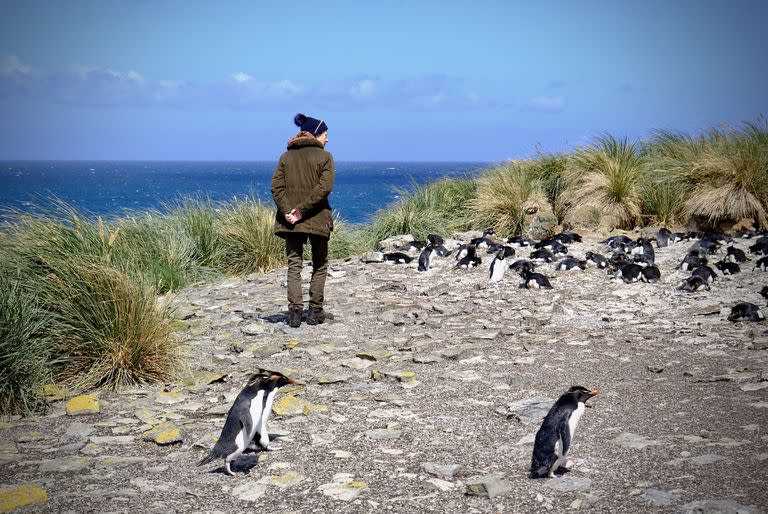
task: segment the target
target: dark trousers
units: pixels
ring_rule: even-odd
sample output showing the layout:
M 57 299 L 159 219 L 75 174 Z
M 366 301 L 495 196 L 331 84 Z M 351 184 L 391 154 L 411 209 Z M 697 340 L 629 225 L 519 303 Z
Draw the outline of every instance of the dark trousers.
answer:
M 303 248 L 308 239 L 311 246 L 313 269 L 309 288 L 310 298 L 309 307 L 322 308 L 324 299 L 324 288 L 327 274 L 328 260 L 328 238 L 311 234 L 295 233 L 290 233 L 285 235 L 286 253 L 288 261 L 287 284 L 287 297 L 289 306 L 303 307 L 304 303 L 301 285 L 301 272 L 303 265 Z

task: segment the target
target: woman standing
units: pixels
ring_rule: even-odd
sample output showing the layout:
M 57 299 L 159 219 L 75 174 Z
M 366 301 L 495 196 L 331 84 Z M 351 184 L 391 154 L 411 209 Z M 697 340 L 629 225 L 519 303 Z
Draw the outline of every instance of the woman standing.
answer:
M 287 280 L 288 284 L 287 297 L 289 306 L 288 325 L 295 328 L 300 326 L 304 306 L 301 285 L 302 256 L 304 244 L 309 240 L 311 245 L 313 270 L 310 285 L 310 298 L 306 324 L 313 325 L 321 323 L 326 319 L 323 311 L 324 291 L 328 262 L 328 242 L 333 229 L 332 210 L 328 200 L 334 181 L 334 161 L 332 155 L 323 149 L 328 141 L 326 122 L 298 113 L 294 118 L 295 124 L 300 127 L 300 132 L 288 142 L 287 150 L 280 158 L 271 183 L 271 191 L 277 208 L 275 234 L 285 239 L 288 264 Z

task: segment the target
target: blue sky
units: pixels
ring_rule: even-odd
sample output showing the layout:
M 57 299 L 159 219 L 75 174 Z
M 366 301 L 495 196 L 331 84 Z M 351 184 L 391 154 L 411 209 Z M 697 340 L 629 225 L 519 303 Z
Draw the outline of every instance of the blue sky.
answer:
M 544 151 L 568 150 L 606 132 L 636 140 L 659 128 L 696 132 L 718 124 L 736 124 L 768 113 L 768 30 L 768 2 L 703 0 L 626 2 L 562 1 L 332 1 L 312 2 L 232 1 L 210 2 L 130 0 L 66 1 L 0 1 L 0 159 L 275 160 L 296 130 L 291 118 L 298 112 L 325 119 L 329 127 L 329 148 L 338 160 L 383 160 L 498 161 Z

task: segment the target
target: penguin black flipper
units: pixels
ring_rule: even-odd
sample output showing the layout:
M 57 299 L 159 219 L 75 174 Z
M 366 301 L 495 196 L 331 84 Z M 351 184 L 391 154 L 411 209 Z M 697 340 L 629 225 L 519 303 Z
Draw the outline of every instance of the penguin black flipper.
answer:
M 570 417 L 564 416 L 560 421 L 557 428 L 559 439 L 560 437 L 560 458 L 564 461 L 567 454 L 569 450 L 571 443 L 571 432 L 569 422 Z M 551 469 L 551 473 L 557 470 L 557 468 Z

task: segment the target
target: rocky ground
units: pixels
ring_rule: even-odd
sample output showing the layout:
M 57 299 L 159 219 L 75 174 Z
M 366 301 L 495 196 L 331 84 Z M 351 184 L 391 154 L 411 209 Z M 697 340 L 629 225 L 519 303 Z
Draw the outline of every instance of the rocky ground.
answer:
M 610 280 L 604 270 L 556 272 L 552 264 L 540 267 L 555 287 L 550 291 L 518 289 L 519 278 L 510 272 L 500 284 L 488 285 L 487 258 L 479 269 L 454 270 L 452 257 L 437 260 L 435 269 L 417 274 L 416 264 L 362 263 L 359 258 L 333 262 L 327 285 L 327 308 L 336 318 L 320 326 L 285 327 L 285 270 L 188 288 L 169 300 L 177 305 L 178 331 L 188 367 L 175 383 L 56 402 L 47 415 L 0 422 L 0 510 L 37 501 L 31 508 L 52 512 L 188 512 L 192 511 L 347 512 L 559 512 L 590 509 L 600 512 L 764 512 L 768 507 L 765 466 L 768 458 L 768 323 L 726 321 L 730 306 L 741 300 L 765 306 L 757 291 L 768 282 L 768 273 L 751 270 L 750 262 L 735 277 L 720 276 L 710 290 L 689 294 L 675 289 L 688 272 L 673 270 L 691 243 L 678 243 L 656 251 L 663 282 L 627 284 Z M 250 373 L 260 367 L 291 373 L 300 384 L 280 390 L 269 432 L 282 433 L 281 450 L 247 455 L 235 466 L 236 477 L 224 476 L 220 463 L 195 467 L 218 435 L 229 407 Z M 601 391 L 583 417 L 570 455 L 575 466 L 563 477 L 541 480 L 527 479 L 533 437 L 550 403 L 574 383 Z M 605 248 L 594 239 L 568 246 L 572 255 Z

